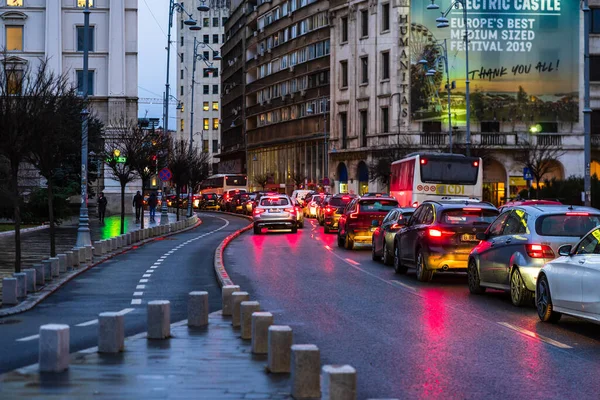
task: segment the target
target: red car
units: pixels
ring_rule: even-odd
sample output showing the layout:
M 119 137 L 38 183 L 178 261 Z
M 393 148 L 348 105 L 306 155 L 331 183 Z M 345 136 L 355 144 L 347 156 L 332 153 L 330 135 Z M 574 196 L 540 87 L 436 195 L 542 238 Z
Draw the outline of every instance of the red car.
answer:
M 364 243 L 372 245 L 372 233 L 390 211 L 398 206 L 397 200 L 391 197 L 385 196 L 366 196 L 355 199 L 348 204 L 340 217 L 338 225 L 338 234 L 337 241 L 339 247 L 344 247 L 350 250 L 354 248 L 355 243 Z M 377 225 L 374 225 L 374 221 L 377 221 Z

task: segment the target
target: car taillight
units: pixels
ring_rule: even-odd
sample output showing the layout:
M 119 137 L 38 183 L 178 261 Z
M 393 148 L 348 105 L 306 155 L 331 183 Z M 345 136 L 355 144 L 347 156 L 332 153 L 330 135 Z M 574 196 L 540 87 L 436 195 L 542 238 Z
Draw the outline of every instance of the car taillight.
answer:
M 566 215 L 569 216 L 589 216 L 589 213 L 585 212 L 567 212 Z
M 532 244 L 528 244 L 526 247 L 529 257 L 534 258 L 549 258 L 553 259 L 555 256 L 553 251 L 550 246 L 546 245 Z
M 392 229 L 398 229 L 402 226 L 400 224 L 396 223 L 395 223 L 389 228 Z
M 332 213 L 333 209 L 331 207 L 327 207 L 325 210 L 326 213 L 328 214 Z
M 358 219 L 358 212 L 355 212 L 350 214 L 350 218 L 356 219 L 357 217 Z
M 296 212 L 295 208 L 286 208 L 285 211 L 289 213 L 293 213 L 292 214 Z
M 418 207 L 419 203 L 418 202 L 414 202 L 412 205 L 413 209 L 414 208 Z
M 454 235 L 454 232 L 450 231 L 443 231 L 438 229 L 434 229 L 432 228 L 428 230 L 428 235 L 431 237 L 438 237 L 449 236 Z
M 310 204 L 311 207 L 315 207 L 316 205 L 316 204 L 313 200 Z
M 253 211 L 254 215 L 258 215 L 263 213 L 266 211 L 263 209 L 255 208 Z

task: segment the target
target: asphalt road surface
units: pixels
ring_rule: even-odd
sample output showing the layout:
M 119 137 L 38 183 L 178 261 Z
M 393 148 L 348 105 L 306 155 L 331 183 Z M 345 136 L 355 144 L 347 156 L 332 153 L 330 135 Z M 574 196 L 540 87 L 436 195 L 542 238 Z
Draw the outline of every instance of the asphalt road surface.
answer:
M 597 325 L 564 316 L 558 325 L 540 323 L 534 308 L 515 308 L 506 293 L 492 290 L 481 296 L 469 295 L 466 274 L 436 274 L 430 283 L 418 283 L 412 270 L 406 275 L 395 275 L 393 268 L 371 260 L 370 247 L 358 252 L 337 248 L 335 233 L 326 235 L 314 220 L 306 220 L 304 229 L 295 234 L 278 232 L 256 235 L 245 233 L 227 248 L 224 262 L 233 281 L 261 302 L 261 308 L 275 313 L 275 323 L 293 326 L 295 343 L 314 343 L 321 349 L 322 364 L 350 364 L 358 370 L 358 399 L 382 397 L 442 399 L 523 398 L 539 399 L 597 398 L 600 391 L 600 332 Z
M 73 352 L 97 345 L 97 317 L 100 312 L 121 311 L 127 312 L 125 319 L 125 335 L 129 336 L 146 331 L 146 303 L 153 300 L 171 300 L 171 322 L 187 319 L 187 294 L 194 290 L 209 291 L 209 305 L 212 312 L 221 309 L 220 290 L 214 274 L 213 263 L 214 251 L 223 239 L 232 232 L 248 224 L 244 219 L 205 213 L 200 215 L 203 223 L 196 229 L 147 244 L 137 249 L 115 257 L 77 277 L 30 311 L 0 319 L 0 373 L 35 363 L 38 357 L 38 326 L 49 323 L 70 324 L 70 345 Z

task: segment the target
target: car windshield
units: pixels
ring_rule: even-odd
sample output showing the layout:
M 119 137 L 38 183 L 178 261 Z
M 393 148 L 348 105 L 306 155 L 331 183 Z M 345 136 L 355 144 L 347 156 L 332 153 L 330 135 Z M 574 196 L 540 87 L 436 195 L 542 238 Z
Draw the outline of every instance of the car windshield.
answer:
M 208 200 L 212 200 L 216 199 L 217 196 L 214 194 L 207 194 L 203 195 L 204 198 Z
M 359 203 L 359 212 L 388 212 L 394 208 L 398 207 L 398 203 L 394 200 L 384 200 L 375 199 L 371 200 L 361 200 Z
M 351 198 L 349 197 L 334 197 L 330 199 L 329 204 L 331 206 L 333 206 L 338 207 L 347 205 L 351 200 Z
M 442 223 L 454 225 L 489 225 L 495 220 L 498 215 L 498 210 L 473 208 L 472 209 L 464 208 L 462 209 L 455 209 L 443 211 L 440 218 L 440 222 Z
M 265 207 L 276 206 L 284 206 L 289 205 L 289 203 L 288 199 L 284 197 L 274 198 L 268 197 L 270 198 L 265 198 L 261 199 L 261 206 L 267 206 Z
M 545 215 L 540 217 L 536 222 L 536 230 L 539 235 L 544 236 L 557 236 L 578 237 L 582 237 L 593 228 L 600 225 L 600 215 L 594 214 L 590 214 L 586 212 L 568 212 L 563 214 Z

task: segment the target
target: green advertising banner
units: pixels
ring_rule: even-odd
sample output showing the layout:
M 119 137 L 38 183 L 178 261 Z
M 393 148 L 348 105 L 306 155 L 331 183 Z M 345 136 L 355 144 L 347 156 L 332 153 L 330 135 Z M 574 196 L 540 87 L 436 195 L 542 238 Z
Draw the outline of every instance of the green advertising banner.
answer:
M 578 121 L 579 43 L 579 0 L 465 0 L 467 15 L 465 20 L 463 7 L 452 7 L 447 15 L 449 27 L 439 28 L 437 19 L 455 3 L 449 0 L 434 0 L 440 10 L 428 10 L 431 0 L 411 0 L 411 114 L 413 121 L 447 121 L 448 105 L 443 45 L 445 40 L 450 81 L 455 81 L 456 88 L 451 91 L 450 105 L 453 125 L 464 125 L 466 121 L 465 91 L 466 69 L 465 32 L 469 33 L 468 60 L 468 74 L 470 82 L 471 122 L 495 121 L 514 124 L 521 123 L 534 125 L 545 122 L 574 122 Z

